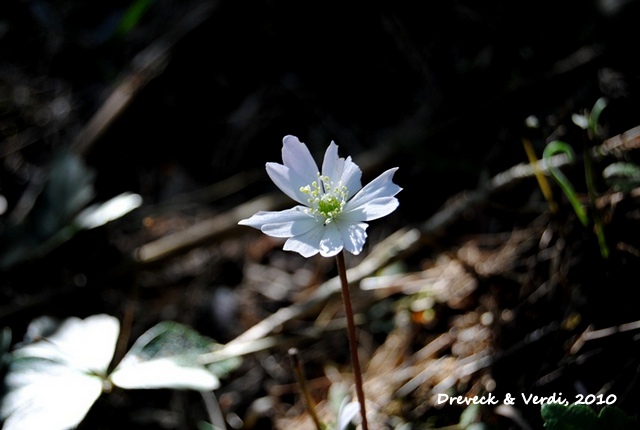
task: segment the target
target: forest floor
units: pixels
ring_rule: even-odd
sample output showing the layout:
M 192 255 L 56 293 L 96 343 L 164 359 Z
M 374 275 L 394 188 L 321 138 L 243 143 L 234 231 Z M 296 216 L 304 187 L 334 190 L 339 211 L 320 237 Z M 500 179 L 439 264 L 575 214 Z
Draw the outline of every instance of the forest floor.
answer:
M 178 321 L 223 344 L 222 352 L 243 357 L 240 366 L 222 379 L 214 397 L 181 390 L 114 390 L 97 401 L 79 428 L 106 429 L 132 424 L 141 429 L 203 429 L 217 412 L 231 429 L 315 429 L 293 372 L 290 348 L 296 347 L 318 415 L 327 425 L 334 422 L 342 398 L 354 396 L 344 315 L 334 260 L 282 251 L 283 242 L 236 223 L 257 211 L 290 207 L 264 173 L 264 162 L 280 162 L 281 137 L 295 133 L 318 158 L 331 139 L 362 168 L 364 183 L 390 167 L 400 167 L 394 181 L 402 187 L 398 211 L 370 225 L 363 254 L 347 256 L 371 428 L 538 429 L 544 426 L 540 407 L 531 396 L 584 400 L 598 413 L 607 402 L 637 420 L 640 399 L 637 295 L 640 255 L 640 114 L 636 35 L 632 32 L 639 2 L 545 3 L 534 10 L 459 2 L 419 16 L 413 8 L 333 10 L 338 4 L 308 9 L 293 2 L 255 2 L 246 9 L 231 1 L 136 1 L 90 7 L 75 1 L 8 2 L 0 23 L 0 325 L 11 329 L 13 346 L 23 338 L 31 321 L 45 314 L 60 319 L 106 313 L 119 319 L 121 332 L 114 364 L 141 334 L 161 321 Z M 92 229 L 68 229 L 81 209 L 128 191 L 141 197 L 141 206 L 117 219 Z M 448 404 L 456 396 L 498 399 L 494 405 Z M 573 152 L 543 157 L 544 148 L 553 141 L 566 142 Z M 551 170 L 563 173 L 574 192 L 563 189 Z

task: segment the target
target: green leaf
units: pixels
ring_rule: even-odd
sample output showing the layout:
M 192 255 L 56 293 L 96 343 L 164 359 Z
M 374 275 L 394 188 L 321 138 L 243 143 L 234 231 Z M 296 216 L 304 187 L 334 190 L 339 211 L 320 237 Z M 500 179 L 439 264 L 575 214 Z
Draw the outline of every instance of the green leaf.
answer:
M 12 335 L 10 327 L 4 327 L 0 333 L 0 375 L 5 365 L 9 362 L 9 354 L 10 348 Z
M 207 422 L 201 421 L 197 423 L 197 430 L 227 430 L 224 428 L 219 427 Z
M 58 325 L 49 337 L 40 337 L 37 341 L 19 346 L 12 352 L 5 381 L 7 392 L 3 399 L 0 411 L 0 418 L 6 419 L 3 430 L 31 429 L 45 428 L 52 430 L 65 430 L 78 425 L 102 392 L 107 368 L 112 359 L 119 330 L 119 324 L 116 318 L 106 315 L 95 315 L 82 320 L 75 318 L 70 318 Z M 34 321 L 26 331 L 39 333 L 43 318 Z M 51 320 L 47 320 L 48 327 Z
M 599 412 L 599 421 L 603 428 L 621 430 L 634 430 L 640 428 L 640 423 L 634 418 L 628 416 L 619 408 L 611 406 L 606 406 Z
M 607 107 L 607 100 L 604 98 L 599 98 L 594 105 L 589 115 L 588 120 L 589 129 L 594 137 L 600 135 L 600 127 L 599 120 L 603 110 Z
M 480 423 L 473 423 L 463 429 L 467 430 L 490 430 L 491 428 L 490 426 L 482 422 L 478 422 Z
M 42 195 L 43 200 L 41 208 L 35 208 L 33 213 L 40 209 L 40 216 L 39 221 L 45 224 L 38 227 L 45 229 L 41 233 L 46 236 L 51 236 L 64 226 L 69 224 L 81 209 L 93 198 L 95 193 L 94 188 L 95 171 L 87 166 L 77 154 L 65 151 L 57 155 L 51 164 L 49 176 Z
M 41 258 L 73 237 L 80 230 L 72 224 L 74 218 L 90 201 L 94 195 L 94 182 L 95 172 L 86 166 L 78 155 L 69 152 L 63 151 L 54 158 L 49 166 L 49 171 L 46 182 L 41 185 L 33 184 L 34 189 L 41 187 L 40 193 L 34 192 L 35 197 L 30 202 L 30 209 L 20 216 L 20 222 L 8 225 L 6 229 L 0 233 L 0 241 L 4 244 L 0 249 L 0 268 L 7 269 L 26 260 Z
M 640 185 L 640 167 L 634 163 L 624 162 L 617 162 L 609 165 L 603 170 L 602 174 L 607 184 L 614 187 L 615 191 L 628 191 Z
M 585 228 L 589 223 L 587 212 L 577 196 L 574 188 L 570 181 L 566 177 L 558 168 L 552 166 L 548 170 L 561 188 L 572 205 L 576 214 Z M 548 143 L 543 152 L 543 158 L 548 161 L 554 154 L 563 153 L 567 158 L 569 163 L 573 163 L 576 157 L 574 152 L 571 146 L 564 142 L 556 140 Z
M 622 411 L 616 407 L 608 406 L 604 407 L 598 415 L 588 406 L 575 404 L 568 406 L 553 403 L 542 405 L 541 412 L 545 429 L 556 430 L 608 430 L 612 429 L 621 430 L 630 430 L 638 428 L 638 422 L 633 418 L 628 416 Z
M 565 406 L 554 402 L 549 404 L 544 404 L 541 409 L 541 414 L 544 421 L 545 428 L 551 430 L 597 430 L 597 416 L 592 409 L 584 405 L 577 405 Z
M 153 1 L 154 0 L 136 0 L 127 9 L 122 18 L 118 27 L 115 32 L 119 37 L 122 37 L 129 33 L 138 23 Z
M 481 414 L 480 405 L 476 404 L 471 404 L 463 411 L 460 417 L 459 424 L 460 428 L 466 429 L 470 426 L 477 421 Z
M 158 324 L 146 332 L 137 340 L 110 377 L 113 384 L 126 389 L 172 388 L 177 389 L 214 390 L 220 385 L 218 377 L 224 375 L 237 364 L 238 360 L 226 360 L 213 367 L 207 367 L 199 363 L 198 359 L 200 355 L 209 352 L 215 343 L 210 339 L 201 335 L 193 329 L 175 322 L 166 321 Z

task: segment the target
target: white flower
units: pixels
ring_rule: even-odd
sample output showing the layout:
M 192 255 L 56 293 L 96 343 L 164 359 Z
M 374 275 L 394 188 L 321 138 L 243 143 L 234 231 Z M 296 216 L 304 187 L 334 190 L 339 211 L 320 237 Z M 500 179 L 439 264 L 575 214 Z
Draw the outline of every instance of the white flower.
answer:
M 285 194 L 301 204 L 283 211 L 261 211 L 247 219 L 241 220 L 239 224 L 253 227 L 270 236 L 288 238 L 283 249 L 297 252 L 307 258 L 318 253 L 326 257 L 334 256 L 344 249 L 354 254 L 360 253 L 366 240 L 366 221 L 376 220 L 393 212 L 399 204 L 395 196 L 402 189 L 391 181 L 397 168 L 387 170 L 363 188 L 361 184 L 361 170 L 349 157 L 345 159 L 338 156 L 338 148 L 333 141 L 326 150 L 321 173 L 306 146 L 293 136 L 286 136 L 283 140 L 282 158 L 284 164 L 266 163 L 267 174 Z

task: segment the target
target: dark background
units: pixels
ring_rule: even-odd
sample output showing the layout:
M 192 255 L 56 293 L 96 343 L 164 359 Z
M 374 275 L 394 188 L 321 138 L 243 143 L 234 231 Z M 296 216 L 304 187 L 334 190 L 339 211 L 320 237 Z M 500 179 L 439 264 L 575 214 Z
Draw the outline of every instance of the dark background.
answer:
M 383 154 L 380 163 L 364 175 L 366 180 L 388 167 L 400 166 L 395 181 L 403 187 L 400 208 L 384 224 L 370 229 L 372 243 L 403 226 L 423 222 L 459 191 L 480 187 L 487 178 L 526 160 L 521 138 L 529 137 L 539 157 L 550 136 L 562 137 L 581 152 L 585 134 L 571 120 L 571 115 L 591 108 L 600 96 L 609 101 L 601 120 L 609 137 L 639 125 L 638 1 L 629 0 L 508 2 L 496 1 L 385 2 L 211 1 L 156 0 L 136 3 L 148 7 L 128 28 L 122 20 L 132 1 L 104 1 L 4 0 L 0 6 L 0 194 L 7 204 L 0 216 L 0 325 L 11 327 L 17 340 L 30 320 L 40 315 L 84 316 L 103 311 L 119 317 L 127 313 L 123 297 L 142 287 L 141 300 L 153 300 L 132 330 L 135 335 L 153 322 L 176 316 L 158 303 L 175 301 L 177 292 L 157 286 L 178 285 L 165 268 L 143 270 L 144 281 L 130 256 L 138 246 L 215 214 L 221 213 L 274 188 L 262 170 L 266 161 L 280 161 L 281 139 L 286 134 L 297 135 L 318 159 L 332 139 L 339 145 L 341 155 L 354 157 Z M 18 248 L 32 249 L 49 238 L 71 218 L 73 190 L 52 196 L 44 192 L 53 159 L 68 150 L 87 168 L 67 177 L 69 183 L 87 183 L 93 190 L 91 202 L 101 202 L 127 190 L 142 195 L 144 203 L 138 211 L 106 227 L 78 234 L 50 252 L 27 253 L 16 263 L 6 257 Z M 513 212 L 489 219 L 476 216 L 455 233 L 507 231 L 530 222 L 533 215 Z M 253 172 L 238 192 L 213 201 L 198 196 L 177 207 L 172 199 L 217 183 L 242 172 Z M 112 111 L 102 133 L 90 138 L 80 137 L 112 92 L 128 81 L 132 102 Z M 234 286 L 242 283 L 242 260 L 222 253 L 207 282 Z M 603 326 L 631 321 L 635 313 L 619 296 L 604 307 Z M 543 199 L 534 187 L 501 197 L 512 207 Z M 638 275 L 620 258 L 607 269 L 619 280 Z M 202 323 L 198 328 L 224 342 L 237 334 Z M 611 227 L 614 237 L 636 236 L 634 224 Z M 593 255 L 585 255 L 573 267 L 590 267 Z M 588 288 L 594 281 L 588 270 L 578 269 Z M 538 129 L 524 126 L 529 115 L 539 119 Z M 576 173 L 578 192 L 586 190 Z M 154 219 L 155 230 L 145 223 Z

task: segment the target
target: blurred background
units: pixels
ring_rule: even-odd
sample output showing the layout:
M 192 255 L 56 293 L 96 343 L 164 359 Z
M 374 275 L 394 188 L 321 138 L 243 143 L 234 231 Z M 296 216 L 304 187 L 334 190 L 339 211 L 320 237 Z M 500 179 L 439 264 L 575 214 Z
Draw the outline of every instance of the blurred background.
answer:
M 0 6 L 0 326 L 12 328 L 14 342 L 20 339 L 31 320 L 44 314 L 61 318 L 106 313 L 123 320 L 131 341 L 159 320 L 178 320 L 221 342 L 227 342 L 279 308 L 305 297 L 305 290 L 335 275 L 333 262 L 280 252 L 281 244 L 235 224 L 233 209 L 276 190 L 264 172 L 265 161 L 281 162 L 282 137 L 291 133 L 307 144 L 318 161 L 332 139 L 363 168 L 365 182 L 389 167 L 400 166 L 394 181 L 403 187 L 398 210 L 382 222 L 373 222 L 364 255 L 347 260 L 354 267 L 378 243 L 402 227 L 421 225 L 462 191 L 479 189 L 493 176 L 527 160 L 522 138 L 528 139 L 539 158 L 547 141 L 561 137 L 582 153 L 587 138 L 571 116 L 591 109 L 601 96 L 608 101 L 600 120 L 606 138 L 639 126 L 638 0 L 613 0 L 518 3 L 497 1 L 399 2 L 356 2 L 119 0 L 86 2 L 69 0 L 4 0 Z M 637 263 L 635 201 L 622 208 L 620 225 L 610 221 L 612 249 L 622 239 L 631 248 L 601 268 L 593 238 L 571 226 L 577 222 L 565 202 L 561 216 L 541 223 L 566 242 L 557 267 L 539 269 L 519 254 L 514 265 L 531 274 L 526 281 L 478 275 L 486 293 L 509 298 L 509 309 L 525 296 L 522 284 L 540 284 L 550 272 L 575 273 L 544 306 L 523 312 L 529 319 L 509 329 L 496 329 L 487 340 L 498 350 L 551 321 L 565 323 L 567 305 L 584 318 L 572 336 L 595 321 L 598 328 L 632 321 L 636 313 L 622 294 L 635 273 L 628 260 Z M 474 207 L 453 228 L 434 237 L 404 261 L 403 270 L 420 272 L 470 239 L 536 226 L 547 207 L 534 179 L 525 187 L 502 193 L 485 213 Z M 189 428 L 202 412 L 189 394 L 159 393 L 120 393 L 96 405 L 83 428 L 113 428 L 137 415 L 139 428 Z M 222 408 L 242 421 L 235 428 L 271 428 L 278 419 L 249 407 L 256 398 L 278 398 L 276 415 L 303 414 L 292 394 L 275 395 L 263 381 L 267 374 L 280 387 L 291 376 L 258 360 L 260 370 L 245 370 L 222 391 Z M 106 202 L 125 193 L 136 196 L 118 219 L 90 224 L 78 223 L 78 214 L 92 205 Z M 447 412 L 439 422 L 431 409 L 421 410 L 418 396 L 395 413 L 418 428 L 455 423 L 460 411 Z M 433 323 L 414 322 L 414 349 L 451 326 L 453 317 L 483 301 L 477 298 L 470 307 L 436 316 Z M 309 352 L 310 374 L 319 378 L 325 362 L 347 363 L 345 338 L 332 334 L 333 351 Z M 512 393 L 532 385 L 536 377 L 507 375 Z M 371 331 L 371 352 L 392 330 L 379 323 Z M 551 368 L 561 360 L 561 341 L 551 356 L 530 358 Z M 587 192 L 580 164 L 569 173 L 579 193 Z M 214 224 L 187 240 L 179 234 L 208 220 Z M 246 287 L 257 278 L 281 280 L 260 290 Z M 391 299 L 376 320 L 388 322 L 396 302 Z M 528 411 L 525 417 L 535 429 L 538 411 Z M 617 288 L 622 292 L 602 297 L 602 288 Z M 496 428 L 523 428 L 495 421 Z M 284 281 L 266 270 L 281 270 Z M 604 382 L 621 376 L 605 372 Z M 636 383 L 624 388 L 637 393 Z M 606 360 L 599 369 L 615 366 Z M 248 410 L 260 416 L 251 421 Z

